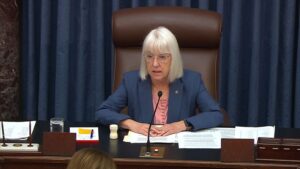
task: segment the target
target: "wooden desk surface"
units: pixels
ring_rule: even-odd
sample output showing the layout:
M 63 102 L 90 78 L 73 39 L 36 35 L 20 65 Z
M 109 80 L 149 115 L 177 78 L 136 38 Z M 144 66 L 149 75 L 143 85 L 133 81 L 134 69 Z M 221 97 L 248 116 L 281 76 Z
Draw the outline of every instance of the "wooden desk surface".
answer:
M 243 163 L 228 163 L 220 162 L 220 149 L 178 149 L 178 144 L 159 144 L 166 148 L 165 158 L 161 159 L 143 159 L 138 157 L 140 149 L 143 144 L 135 144 L 125 143 L 122 141 L 125 131 L 119 131 L 119 140 L 110 140 L 109 138 L 108 129 L 104 127 L 100 127 L 99 133 L 100 139 L 100 144 L 83 144 L 77 145 L 78 149 L 86 147 L 93 147 L 106 152 L 113 157 L 119 169 L 125 168 L 128 169 L 156 169 L 154 168 L 165 169 L 170 168 L 174 169 L 197 168 L 238 168 L 257 169 L 255 168 L 264 169 L 271 169 L 300 168 L 300 164 L 295 163 L 293 164 L 268 162 L 262 163 L 263 162 Z M 7 169 L 65 169 L 71 157 L 45 156 L 40 154 L 30 155 L 22 155 L 2 153 L 0 157 L 0 168 Z M 34 132 L 33 141 L 41 144 L 43 131 L 48 131 L 49 124 L 46 122 L 38 122 Z M 299 129 L 276 129 L 276 137 L 293 137 L 300 138 L 300 134 Z M 67 130 L 70 126 L 82 127 L 96 125 L 92 123 L 69 123 L 71 124 L 65 124 Z

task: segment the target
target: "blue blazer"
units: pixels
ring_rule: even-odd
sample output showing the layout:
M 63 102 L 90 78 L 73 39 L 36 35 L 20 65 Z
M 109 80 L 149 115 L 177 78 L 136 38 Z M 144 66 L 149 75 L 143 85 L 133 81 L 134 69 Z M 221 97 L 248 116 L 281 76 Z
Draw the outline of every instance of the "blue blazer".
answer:
M 209 94 L 204 85 L 200 74 L 189 70 L 184 70 L 184 74 L 183 77 L 176 80 L 170 84 L 169 93 L 169 98 L 167 124 L 185 119 L 193 126 L 193 130 L 215 127 L 223 123 L 223 116 L 218 105 Z M 141 80 L 138 71 L 133 71 L 124 74 L 122 82 L 116 91 L 105 101 L 98 108 L 96 112 L 96 120 L 102 124 L 106 125 L 111 124 L 117 124 L 121 121 L 130 118 L 136 121 L 146 123 L 150 122 L 153 114 L 152 93 L 151 79 L 149 77 L 145 80 Z M 128 114 L 120 113 L 122 109 L 127 106 L 128 108 Z M 200 112 L 196 112 L 196 110 L 200 110 Z

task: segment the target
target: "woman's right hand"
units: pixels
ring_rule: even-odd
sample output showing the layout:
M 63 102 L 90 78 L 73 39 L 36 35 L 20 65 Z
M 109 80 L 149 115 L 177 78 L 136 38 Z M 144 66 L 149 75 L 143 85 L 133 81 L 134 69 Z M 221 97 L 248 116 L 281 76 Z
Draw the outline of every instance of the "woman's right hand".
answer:
M 120 122 L 120 126 L 123 128 L 128 129 L 133 132 L 141 134 L 147 136 L 148 134 L 149 124 L 145 123 L 140 123 L 135 121 L 131 119 L 127 119 L 125 120 L 124 120 Z

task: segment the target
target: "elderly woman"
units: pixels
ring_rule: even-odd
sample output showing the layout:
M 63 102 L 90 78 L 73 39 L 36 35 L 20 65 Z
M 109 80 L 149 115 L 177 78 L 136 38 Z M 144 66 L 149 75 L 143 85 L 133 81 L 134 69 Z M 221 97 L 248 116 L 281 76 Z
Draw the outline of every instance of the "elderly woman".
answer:
M 164 136 L 188 130 L 196 130 L 218 126 L 223 123 L 223 116 L 218 105 L 209 94 L 205 87 L 200 74 L 189 70 L 184 70 L 178 44 L 176 38 L 171 31 L 164 27 L 159 27 L 149 32 L 144 41 L 141 58 L 140 70 L 126 73 L 123 78 L 121 85 L 117 89 L 98 109 L 96 113 L 96 120 L 104 125 L 113 123 L 117 124 L 121 127 L 140 134 L 147 135 L 150 122 L 157 103 L 158 105 L 154 120 L 154 124 L 160 124 L 151 128 L 151 136 Z M 119 112 L 128 105 L 128 114 L 123 114 Z M 158 102 L 158 91 L 162 91 L 162 96 Z M 195 111 L 200 109 L 200 112 Z

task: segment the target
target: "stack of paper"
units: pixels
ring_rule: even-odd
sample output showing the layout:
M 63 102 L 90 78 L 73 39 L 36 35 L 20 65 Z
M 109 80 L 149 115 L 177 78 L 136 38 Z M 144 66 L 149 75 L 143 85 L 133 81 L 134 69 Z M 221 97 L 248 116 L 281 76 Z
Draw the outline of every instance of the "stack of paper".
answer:
M 258 137 L 269 137 L 274 138 L 275 128 L 274 126 L 265 126 L 263 127 L 247 127 L 225 128 L 214 128 L 193 132 L 186 131 L 171 135 L 162 137 L 150 137 L 150 143 L 178 143 L 179 148 L 202 148 L 217 149 L 221 148 L 221 138 L 247 138 L 254 139 L 256 144 Z M 148 137 L 146 136 L 129 131 L 127 136 L 124 137 L 124 142 L 137 143 L 146 143 Z
M 10 140 L 26 140 L 29 136 L 29 121 L 16 122 L 12 121 L 3 121 L 4 131 L 4 133 L 5 139 Z M 32 133 L 36 123 L 36 121 L 31 121 L 31 133 Z M 2 140 L 2 127 L 0 124 L 0 137 Z
M 206 131 L 200 132 L 182 132 L 177 134 L 178 138 L 178 144 L 179 148 L 210 148 L 212 149 L 217 148 L 215 149 L 221 148 L 221 134 L 219 131 L 207 130 Z
M 27 141 L 28 138 L 33 131 L 36 123 L 36 121 L 24 121 L 20 122 L 16 121 L 3 121 L 3 125 L 5 140 L 8 140 L 10 143 L 7 143 L 6 141 L 6 146 L 0 146 L 0 151 L 11 152 L 26 152 L 31 151 L 29 152 L 34 152 L 39 150 L 39 144 L 35 143 L 32 143 L 31 146 L 27 146 L 30 144 Z M 2 129 L 2 125 L 0 125 L 0 138 L 3 139 Z M 11 143 L 15 140 L 25 140 L 20 143 L 20 141 L 17 142 L 19 143 Z
M 254 139 L 254 143 L 257 144 L 258 137 L 266 137 L 273 138 L 275 134 L 275 127 L 273 126 L 266 126 L 262 127 L 236 127 L 235 130 L 235 138 L 241 138 Z

